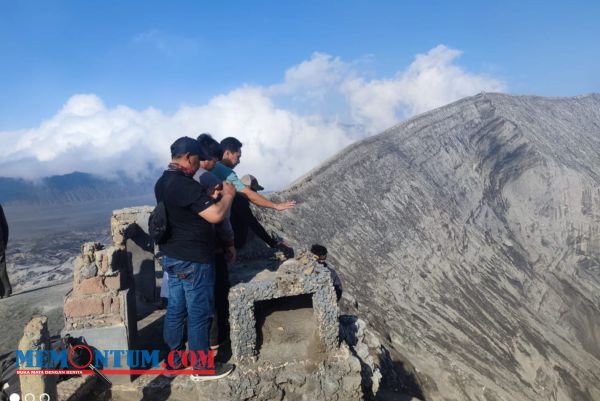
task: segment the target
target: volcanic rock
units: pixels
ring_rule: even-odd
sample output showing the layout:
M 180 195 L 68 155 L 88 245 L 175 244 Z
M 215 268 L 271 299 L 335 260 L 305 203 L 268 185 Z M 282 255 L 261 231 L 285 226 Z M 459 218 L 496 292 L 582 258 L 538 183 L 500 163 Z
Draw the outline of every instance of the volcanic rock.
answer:
M 481 93 L 411 119 L 375 136 L 352 145 L 274 196 L 273 200 L 296 199 L 298 206 L 285 212 L 257 211 L 265 224 L 295 246 L 307 247 L 316 242 L 328 246 L 331 263 L 342 278 L 344 289 L 358 306 L 357 314 L 379 333 L 379 340 L 390 347 L 400 361 L 413 369 L 426 400 L 600 400 L 600 94 L 567 98 L 549 98 Z

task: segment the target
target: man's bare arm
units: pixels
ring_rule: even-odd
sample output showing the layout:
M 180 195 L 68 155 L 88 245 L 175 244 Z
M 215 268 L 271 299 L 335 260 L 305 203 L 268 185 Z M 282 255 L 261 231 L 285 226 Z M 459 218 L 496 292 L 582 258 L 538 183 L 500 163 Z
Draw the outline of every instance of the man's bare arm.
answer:
M 199 213 L 199 216 L 206 220 L 208 222 L 214 224 L 221 222 L 227 214 L 227 212 L 230 208 L 235 194 L 235 189 L 232 184 L 225 182 L 223 185 L 222 197 L 219 202 L 216 203 Z
M 295 206 L 296 202 L 292 200 L 280 203 L 275 203 L 269 200 L 263 196 L 247 187 L 240 191 L 240 193 L 248 198 L 250 202 L 251 202 L 257 206 L 262 207 L 271 208 L 280 211 L 285 210 L 291 208 Z

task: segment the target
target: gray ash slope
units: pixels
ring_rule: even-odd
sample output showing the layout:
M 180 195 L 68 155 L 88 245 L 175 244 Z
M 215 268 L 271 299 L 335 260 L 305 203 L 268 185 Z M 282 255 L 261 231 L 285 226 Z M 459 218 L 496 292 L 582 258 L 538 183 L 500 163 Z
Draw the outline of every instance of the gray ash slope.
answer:
M 427 400 L 600 400 L 600 95 L 557 98 L 480 94 L 432 111 L 398 125 L 378 135 L 351 146 L 273 197 L 297 199 L 297 208 L 283 213 L 262 212 L 261 219 L 295 245 L 326 244 L 348 291 L 358 300 L 359 312 L 415 370 Z

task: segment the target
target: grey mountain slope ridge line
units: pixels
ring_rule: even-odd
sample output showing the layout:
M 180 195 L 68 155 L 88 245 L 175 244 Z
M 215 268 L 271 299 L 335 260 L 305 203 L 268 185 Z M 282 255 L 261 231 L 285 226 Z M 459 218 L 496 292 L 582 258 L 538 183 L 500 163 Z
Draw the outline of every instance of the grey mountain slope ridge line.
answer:
M 359 316 L 364 317 L 399 354 L 413 365 L 428 400 L 600 400 L 600 96 L 596 94 L 566 98 L 551 98 L 485 93 L 455 102 L 411 119 L 348 147 L 271 198 L 298 200 L 298 206 L 286 212 L 257 211 L 266 225 L 300 247 L 319 241 L 327 246 L 349 293 L 357 300 Z

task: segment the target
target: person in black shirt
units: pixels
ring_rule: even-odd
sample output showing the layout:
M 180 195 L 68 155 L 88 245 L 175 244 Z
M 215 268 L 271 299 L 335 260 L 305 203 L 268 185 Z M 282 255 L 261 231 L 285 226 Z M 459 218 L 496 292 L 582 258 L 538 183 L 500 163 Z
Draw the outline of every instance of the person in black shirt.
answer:
M 272 248 L 283 246 L 283 243 L 279 242 L 270 236 L 254 215 L 250 207 L 250 202 L 248 198 L 237 193 L 234 199 L 231 210 L 231 222 L 234 232 L 234 240 L 235 248 L 239 250 L 246 245 L 249 228 L 263 241 Z M 265 189 L 259 185 L 257 179 L 251 175 L 245 175 L 240 180 L 244 185 L 254 192 Z
M 7 247 L 9 232 L 8 226 L 1 204 L 0 206 L 0 297 L 4 298 L 9 297 L 12 293 L 12 288 L 8 277 L 7 270 L 5 255 L 5 251 Z
M 156 201 L 164 203 L 168 220 L 167 240 L 160 245 L 159 258 L 164 271 L 168 274 L 169 298 L 164 326 L 164 338 L 171 351 L 185 351 L 183 330 L 186 317 L 188 329 L 187 333 L 188 349 L 195 352 L 201 351 L 208 355 L 209 345 L 209 331 L 214 310 L 215 269 L 214 264 L 215 235 L 213 225 L 224 219 L 235 195 L 235 190 L 231 184 L 224 183 L 218 201 L 207 194 L 207 190 L 192 178 L 199 167 L 199 160 L 205 157 L 196 140 L 188 137 L 183 137 L 176 140 L 171 146 L 172 161 L 157 182 L 155 186 Z M 189 375 L 193 381 L 211 380 L 227 376 L 233 369 L 232 365 L 215 363 L 215 373 L 211 375 Z M 173 369 L 183 367 L 180 353 L 175 353 Z M 194 369 L 206 369 L 199 360 Z

